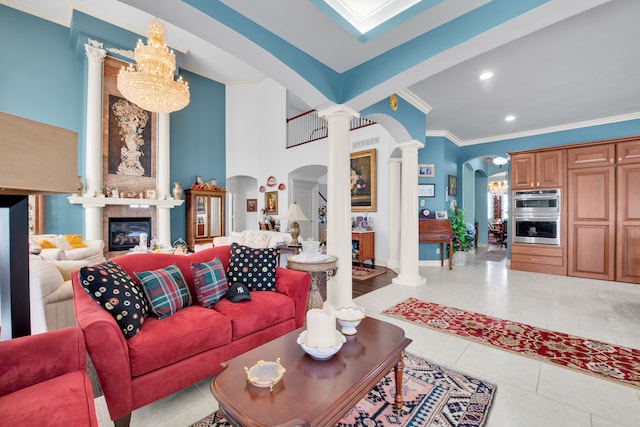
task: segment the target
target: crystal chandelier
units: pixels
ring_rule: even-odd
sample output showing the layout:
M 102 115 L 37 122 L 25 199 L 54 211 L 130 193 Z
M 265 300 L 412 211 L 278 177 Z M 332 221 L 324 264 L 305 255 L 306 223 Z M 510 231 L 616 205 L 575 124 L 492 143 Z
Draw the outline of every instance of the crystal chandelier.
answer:
M 148 111 L 160 113 L 168 113 L 182 109 L 190 102 L 189 85 L 180 77 L 174 81 L 175 61 L 175 55 L 165 44 L 166 31 L 160 20 L 154 19 L 148 24 L 147 31 L 148 37 L 146 46 L 139 39 L 134 52 L 134 57 L 137 65 L 130 64 L 127 68 L 123 67 L 120 71 L 117 80 L 117 87 L 124 97 L 131 102 Z
M 488 185 L 488 192 L 494 196 L 500 196 L 506 193 L 507 191 L 507 185 L 505 181 L 500 181 L 502 182 L 490 182 Z

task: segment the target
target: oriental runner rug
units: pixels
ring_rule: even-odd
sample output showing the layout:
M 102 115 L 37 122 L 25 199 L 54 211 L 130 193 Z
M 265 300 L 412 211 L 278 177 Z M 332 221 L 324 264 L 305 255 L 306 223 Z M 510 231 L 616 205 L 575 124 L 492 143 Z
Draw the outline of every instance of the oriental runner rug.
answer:
M 382 312 L 383 314 L 396 318 L 455 335 L 477 342 L 530 357 L 538 360 L 568 368 L 627 385 L 640 388 L 640 350 L 620 346 L 540 328 L 517 322 L 496 318 L 481 314 L 419 300 L 415 298 L 410 298 Z
M 404 406 L 398 413 L 394 408 L 395 382 L 393 370 L 380 381 L 371 392 L 356 405 L 336 426 L 344 427 L 395 426 L 415 427 L 422 426 L 436 426 L 440 427 L 451 426 L 477 427 L 485 425 L 496 391 L 496 386 L 407 353 L 405 357 L 405 365 L 403 377 Z M 195 423 L 190 427 L 226 427 L 230 426 L 221 411 L 216 412 Z
M 376 269 L 368 268 L 364 267 L 352 266 L 352 278 L 358 280 L 367 280 L 380 275 L 386 274 L 386 270 L 382 269 Z

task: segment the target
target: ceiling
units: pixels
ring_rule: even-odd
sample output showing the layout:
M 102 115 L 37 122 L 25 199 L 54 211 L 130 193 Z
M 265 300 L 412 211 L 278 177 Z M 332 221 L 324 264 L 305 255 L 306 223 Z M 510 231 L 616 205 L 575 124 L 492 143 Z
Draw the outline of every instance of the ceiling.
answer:
M 289 90 L 289 116 L 313 108 L 320 108 L 339 102 L 360 111 L 394 93 L 426 113 L 427 134 L 444 135 L 460 145 L 466 145 L 597 124 L 640 118 L 640 24 L 640 1 L 634 0 L 519 0 L 516 7 L 511 0 L 424 0 L 397 19 L 388 22 L 362 37 L 356 37 L 314 0 L 183 0 L 0 0 L 4 4 L 70 27 L 72 8 L 144 36 L 148 20 L 155 15 L 167 25 L 168 45 L 185 54 L 180 67 L 226 84 L 257 82 L 270 77 Z M 494 73 L 493 78 L 481 82 L 477 76 L 488 69 Z M 505 122 L 506 115 L 514 115 L 516 120 Z

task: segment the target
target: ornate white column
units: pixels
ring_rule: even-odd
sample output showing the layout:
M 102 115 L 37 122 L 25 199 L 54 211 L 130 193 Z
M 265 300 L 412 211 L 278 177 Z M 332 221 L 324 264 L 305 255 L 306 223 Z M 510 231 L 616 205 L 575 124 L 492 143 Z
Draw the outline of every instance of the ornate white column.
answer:
M 162 200 L 170 198 L 171 194 L 170 189 L 170 117 L 169 113 L 158 113 L 158 133 L 157 156 L 157 171 L 156 190 L 157 198 Z
M 157 155 L 157 166 L 156 191 L 158 199 L 163 200 L 171 198 L 170 195 L 170 117 L 169 113 L 158 113 L 158 132 Z M 171 245 L 171 234 L 170 207 L 163 207 L 157 206 L 157 235 L 158 243 Z
M 418 263 L 419 259 L 418 216 L 418 203 L 417 199 L 418 189 L 418 149 L 425 146 L 418 141 L 413 140 L 396 145 L 396 147 L 402 150 L 401 193 L 401 210 L 400 215 L 401 219 L 400 246 L 400 271 L 397 277 L 393 279 L 391 283 L 418 287 L 417 286 L 426 284 L 426 280 L 419 275 Z
M 103 67 L 106 50 L 102 49 L 102 43 L 89 39 L 89 43 L 85 45 L 85 54 L 88 58 L 86 116 L 85 157 L 85 197 L 104 197 L 103 191 L 102 138 L 102 101 Z M 102 240 L 102 207 L 85 207 L 85 240 Z
M 350 171 L 350 145 L 349 141 L 350 121 L 360 116 L 355 110 L 343 105 L 336 105 L 318 112 L 319 117 L 326 119 L 328 123 L 328 145 L 329 151 L 327 181 L 327 254 L 333 255 L 337 257 L 338 268 L 335 274 L 327 284 L 327 299 L 324 306 L 330 305 L 336 308 L 340 307 L 353 306 L 352 291 L 351 220 L 351 205 L 349 189 Z
M 400 266 L 400 257 L 401 209 L 401 199 L 400 195 L 401 189 L 401 158 L 390 158 L 388 162 L 389 164 L 389 217 L 388 225 L 389 229 L 389 256 L 387 262 L 387 267 L 397 272 Z

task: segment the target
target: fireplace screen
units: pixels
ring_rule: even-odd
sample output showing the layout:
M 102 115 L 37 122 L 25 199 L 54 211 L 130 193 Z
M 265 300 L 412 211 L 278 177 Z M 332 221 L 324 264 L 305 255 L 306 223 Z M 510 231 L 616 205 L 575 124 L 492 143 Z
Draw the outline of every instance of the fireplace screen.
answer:
M 133 248 L 139 244 L 141 234 L 146 232 L 147 238 L 147 247 L 151 239 L 151 217 L 131 217 L 129 218 L 109 218 L 109 240 L 108 245 L 109 251 L 121 251 Z

